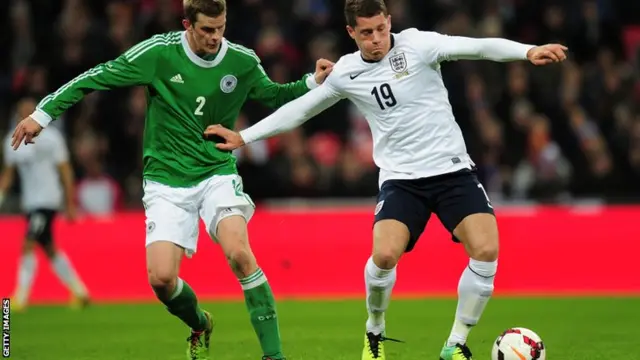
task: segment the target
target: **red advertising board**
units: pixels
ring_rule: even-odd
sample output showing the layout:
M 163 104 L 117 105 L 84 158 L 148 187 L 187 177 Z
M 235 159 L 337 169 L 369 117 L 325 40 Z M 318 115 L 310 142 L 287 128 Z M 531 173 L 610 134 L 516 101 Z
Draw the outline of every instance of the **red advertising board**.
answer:
M 501 252 L 496 287 L 496 295 L 605 295 L 640 294 L 640 279 L 635 262 L 640 251 L 640 234 L 636 223 L 640 218 L 640 207 L 575 208 L 571 207 L 528 207 L 524 208 L 497 209 L 501 234 Z M 260 209 L 250 224 L 250 236 L 253 248 L 278 297 L 342 297 L 363 296 L 363 268 L 371 249 L 372 210 L 368 208 L 347 209 L 285 210 Z M 60 219 L 55 225 L 56 241 L 66 252 L 85 281 L 95 301 L 132 301 L 153 299 L 153 294 L 147 284 L 144 251 L 145 226 L 143 213 L 123 213 L 108 219 L 84 219 L 72 225 Z M 430 223 L 415 250 L 402 259 L 394 295 L 400 296 L 453 295 L 456 291 L 458 279 L 468 260 L 461 246 L 450 241 L 450 237 L 436 219 Z M 235 298 L 241 295 L 240 286 L 231 273 L 219 249 L 201 229 L 198 253 L 191 259 L 183 262 L 182 276 L 203 299 Z M 1 239 L 0 246 L 0 293 L 4 296 L 10 295 L 15 282 L 17 261 L 26 223 L 19 217 L 0 218 Z M 32 295 L 35 302 L 65 301 L 69 297 L 40 253 L 38 271 Z

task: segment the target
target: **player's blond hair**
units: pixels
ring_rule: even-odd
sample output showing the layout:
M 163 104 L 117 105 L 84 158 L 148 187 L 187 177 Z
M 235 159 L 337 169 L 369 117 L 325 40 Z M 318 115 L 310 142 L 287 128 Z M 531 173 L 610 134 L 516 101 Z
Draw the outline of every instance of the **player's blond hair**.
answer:
M 357 18 L 359 17 L 368 18 L 376 16 L 381 14 L 388 15 L 388 11 L 384 0 L 346 0 L 345 2 L 344 13 L 347 25 L 354 27 L 357 25 Z
M 198 14 L 202 14 L 209 17 L 217 17 L 224 14 L 226 11 L 226 0 L 183 0 L 183 6 L 185 19 L 189 20 L 192 24 L 196 22 Z

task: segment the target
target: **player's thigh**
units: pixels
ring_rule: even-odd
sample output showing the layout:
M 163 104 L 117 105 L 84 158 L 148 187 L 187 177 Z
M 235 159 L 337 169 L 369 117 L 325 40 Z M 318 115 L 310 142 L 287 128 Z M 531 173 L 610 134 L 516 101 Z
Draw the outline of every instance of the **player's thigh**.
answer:
M 177 280 L 178 275 L 182 258 L 184 254 L 184 249 L 175 243 L 168 241 L 156 241 L 146 246 L 146 254 L 147 272 L 149 283 L 154 287 L 162 287 L 170 285 Z
M 241 177 L 237 175 L 226 175 L 224 176 L 216 176 L 210 179 L 204 191 L 204 197 L 200 211 L 201 217 L 211 237 L 219 244 L 235 274 L 240 277 L 248 276 L 257 269 L 256 261 L 249 244 L 247 228 L 247 224 L 253 215 L 255 206 L 251 199 L 243 190 Z
M 441 190 L 435 201 L 435 211 L 443 224 L 452 234 L 454 241 L 463 243 L 470 257 L 478 260 L 489 261 L 495 260 L 498 256 L 499 242 L 498 229 L 493 207 L 484 188 L 473 171 L 462 171 L 442 180 Z
M 190 202 L 195 202 L 190 192 L 183 189 L 174 189 L 155 183 L 146 182 L 144 189 L 143 203 L 145 208 L 146 224 L 146 231 L 147 265 L 150 280 L 156 280 L 163 283 L 176 277 L 179 268 L 180 260 L 183 254 L 190 256 L 196 252 L 198 235 L 198 215 L 196 206 L 190 206 Z
M 240 242 L 246 240 L 246 225 L 254 214 L 255 206 L 249 195 L 243 192 L 242 178 L 238 175 L 219 175 L 211 178 L 206 182 L 203 189 L 203 196 L 200 211 L 200 216 L 206 227 L 207 231 L 215 241 L 220 242 L 221 237 L 230 237 Z M 242 223 L 244 230 L 230 231 L 225 230 L 225 233 L 220 233 L 220 223 L 225 219 L 232 217 L 239 217 L 243 220 L 232 220 L 233 227 L 239 227 Z
M 257 269 L 257 262 L 249 243 L 246 219 L 240 214 L 225 216 L 218 224 L 217 231 L 217 240 L 233 272 L 240 278 L 244 278 L 254 273 Z
M 382 263 L 395 265 L 404 252 L 411 251 L 424 230 L 430 217 L 430 212 L 426 204 L 425 198 L 421 195 L 417 186 L 410 180 L 387 180 L 382 186 L 377 198 L 377 204 L 375 210 L 373 256 L 378 264 Z
M 56 215 L 56 211 L 49 209 L 38 209 L 28 213 L 27 218 L 28 222 L 25 246 L 31 247 L 36 244 L 40 245 L 49 256 L 53 255 L 54 248 L 53 239 L 53 225 Z

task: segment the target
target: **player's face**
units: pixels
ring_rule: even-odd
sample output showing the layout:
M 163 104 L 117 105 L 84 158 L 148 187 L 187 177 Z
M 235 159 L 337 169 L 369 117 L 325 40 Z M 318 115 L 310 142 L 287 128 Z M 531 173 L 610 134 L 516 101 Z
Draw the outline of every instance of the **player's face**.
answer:
M 214 54 L 218 51 L 223 37 L 226 26 L 226 14 L 223 14 L 217 17 L 209 17 L 202 14 L 198 14 L 196 23 L 192 23 L 187 20 L 183 20 L 183 24 L 191 36 L 197 49 L 193 50 L 198 53 Z
M 390 16 L 386 16 L 382 13 L 371 18 L 360 17 L 356 18 L 356 27 L 347 26 L 347 30 L 352 39 L 354 39 L 364 58 L 370 60 L 376 61 L 381 59 L 389 52 L 390 46 L 390 39 L 391 21 Z

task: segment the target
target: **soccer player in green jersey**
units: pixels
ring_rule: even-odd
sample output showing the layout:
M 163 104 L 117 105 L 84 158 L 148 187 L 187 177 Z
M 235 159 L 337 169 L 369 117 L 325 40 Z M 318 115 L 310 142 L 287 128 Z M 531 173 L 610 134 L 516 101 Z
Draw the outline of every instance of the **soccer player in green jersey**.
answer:
M 243 190 L 241 177 L 237 173 L 235 157 L 230 152 L 217 150 L 214 143 L 203 139 L 203 132 L 209 125 L 218 124 L 232 129 L 246 99 L 254 99 L 272 107 L 278 107 L 306 93 L 324 81 L 334 65 L 325 59 L 317 60 L 316 73 L 296 82 L 282 85 L 272 82 L 265 73 L 256 54 L 251 50 L 223 38 L 226 22 L 226 0 L 184 0 L 185 31 L 157 35 L 133 47 L 116 59 L 88 70 L 43 99 L 34 113 L 20 122 L 13 133 L 12 145 L 15 150 L 23 143 L 28 144 L 52 121 L 90 92 L 132 86 L 145 86 L 148 104 L 143 144 L 144 178 L 144 203 L 146 218 L 146 253 L 149 281 L 159 300 L 192 330 L 188 340 L 187 358 L 191 360 L 208 359 L 210 338 L 213 326 L 211 315 L 200 308 L 194 290 L 177 275 L 183 254 L 189 257 L 196 252 L 198 234 L 198 216 L 202 219 L 210 236 L 220 245 L 243 289 L 247 308 L 263 352 L 263 359 L 284 359 L 274 298 L 266 277 L 258 265 L 248 242 L 247 223 L 254 213 L 254 204 Z

